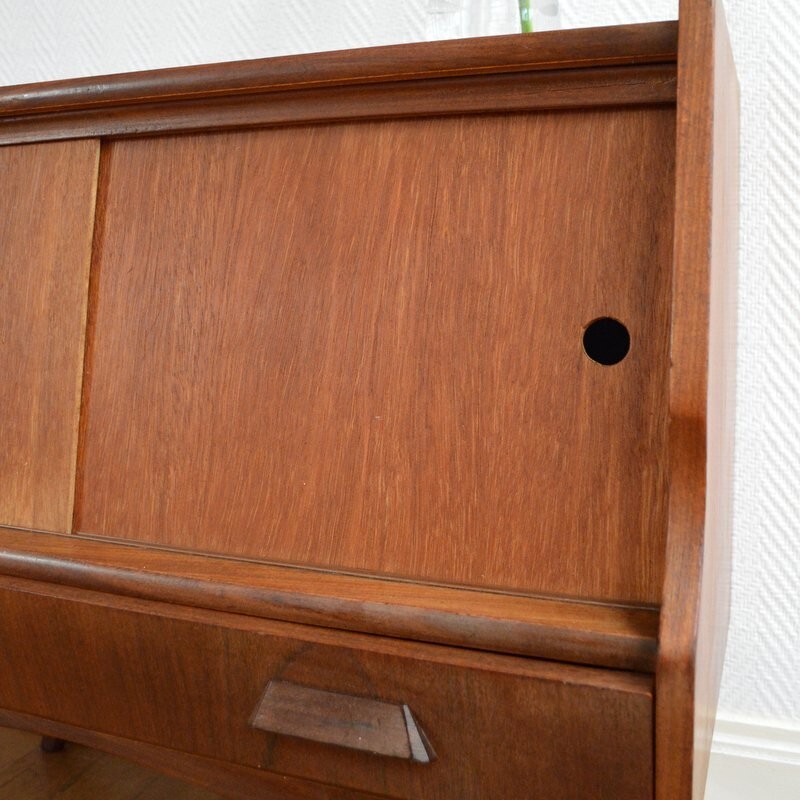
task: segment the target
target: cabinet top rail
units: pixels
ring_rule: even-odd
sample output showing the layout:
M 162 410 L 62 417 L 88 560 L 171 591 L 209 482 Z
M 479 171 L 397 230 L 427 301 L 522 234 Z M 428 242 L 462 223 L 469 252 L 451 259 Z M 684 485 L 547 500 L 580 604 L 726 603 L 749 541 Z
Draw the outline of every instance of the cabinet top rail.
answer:
M 98 113 L 105 119 L 136 110 L 140 121 L 145 107 L 151 111 L 146 116 L 151 119 L 160 110 L 203 103 L 207 107 L 254 100 L 279 102 L 287 96 L 333 94 L 356 90 L 368 93 L 388 84 L 408 90 L 410 85 L 434 88 L 437 79 L 482 78 L 493 76 L 522 77 L 521 73 L 563 74 L 563 70 L 603 73 L 621 66 L 668 65 L 674 71 L 677 49 L 677 25 L 676 21 L 396 45 L 90 77 L 0 88 L 0 143 L 92 135 L 129 135 L 177 129 L 172 125 L 125 127 L 98 124 Z M 79 115 L 83 121 L 93 114 L 94 125 L 75 125 Z M 44 120 L 57 117 L 61 123 L 43 125 Z
M 529 35 L 509 35 L 395 45 L 153 70 L 13 86 L 0 88 L 0 117 L 133 103 L 208 98 L 217 96 L 365 83 L 430 79 L 437 77 L 638 64 L 675 62 L 677 50 L 677 21 L 545 32 Z

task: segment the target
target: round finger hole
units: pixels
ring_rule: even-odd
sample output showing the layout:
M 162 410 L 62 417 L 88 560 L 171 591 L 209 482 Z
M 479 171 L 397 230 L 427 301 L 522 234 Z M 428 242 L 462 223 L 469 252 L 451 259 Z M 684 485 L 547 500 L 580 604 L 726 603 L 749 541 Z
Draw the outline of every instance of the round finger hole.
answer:
M 591 322 L 585 329 L 583 339 L 583 345 L 586 355 L 594 361 L 602 365 L 611 366 L 621 362 L 627 355 L 630 349 L 630 334 L 625 325 L 612 317 L 602 317 Z

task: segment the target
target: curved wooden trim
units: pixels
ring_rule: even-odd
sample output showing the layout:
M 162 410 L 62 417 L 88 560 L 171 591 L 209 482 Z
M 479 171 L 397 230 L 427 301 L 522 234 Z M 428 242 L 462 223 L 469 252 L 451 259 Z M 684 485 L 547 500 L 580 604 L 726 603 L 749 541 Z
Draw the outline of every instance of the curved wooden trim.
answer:
M 125 137 L 172 133 L 183 133 L 341 121 L 491 112 L 528 111 L 675 103 L 676 75 L 673 63 L 570 70 L 438 78 L 432 80 L 337 86 L 241 96 L 234 93 L 208 99 L 138 103 L 121 106 L 66 109 L 49 113 L 0 118 L 0 144 L 16 144 L 47 140 L 95 137 Z
M 721 0 L 681 0 L 678 87 L 676 203 L 674 251 L 669 437 L 670 487 L 665 575 L 656 677 L 656 800 L 701 800 L 703 793 L 727 632 L 729 595 L 734 395 L 738 176 L 738 89 Z
M 92 137 L 119 137 L 320 122 L 456 114 L 674 103 L 676 94 L 676 23 L 651 24 L 435 42 L 266 59 L 35 84 L 0 89 L 0 144 Z
M 377 47 L 167 69 L 13 86 L 0 89 L 0 116 L 32 115 L 60 111 L 156 102 L 206 99 L 214 97 L 359 84 L 440 78 L 446 76 L 487 74 L 677 61 L 677 24 L 671 21 L 647 24 L 548 32 L 528 36 L 512 35 Z
M 654 670 L 658 612 L 650 608 L 634 608 L 487 592 L 320 571 L 184 553 L 69 535 L 38 533 L 0 527 L 0 574 L 126 596 L 263 618 L 574 663 L 648 672 Z

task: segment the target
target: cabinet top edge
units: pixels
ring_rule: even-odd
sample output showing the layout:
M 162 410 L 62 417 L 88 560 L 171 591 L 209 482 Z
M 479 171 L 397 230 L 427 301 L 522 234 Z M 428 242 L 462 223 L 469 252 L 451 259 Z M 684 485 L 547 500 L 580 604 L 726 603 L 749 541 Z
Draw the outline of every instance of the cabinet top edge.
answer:
M 678 22 L 660 22 L 383 46 L 163 69 L 0 87 L 0 129 L 5 117 L 19 118 L 89 109 L 108 109 L 142 103 L 166 103 L 303 89 L 320 89 L 367 84 L 538 71 L 649 64 L 676 63 Z

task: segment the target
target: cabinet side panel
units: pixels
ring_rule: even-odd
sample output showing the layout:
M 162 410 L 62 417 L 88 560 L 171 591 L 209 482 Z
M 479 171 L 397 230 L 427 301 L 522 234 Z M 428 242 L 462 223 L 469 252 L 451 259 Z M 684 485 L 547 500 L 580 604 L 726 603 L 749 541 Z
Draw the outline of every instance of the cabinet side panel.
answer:
M 614 600 L 658 602 L 662 578 L 670 263 L 672 252 L 674 109 L 668 107 L 362 123 L 113 142 L 104 161 L 105 203 L 99 231 L 92 355 L 77 522 L 80 531 L 204 551 L 442 582 Z M 583 353 L 584 326 L 604 315 L 620 319 L 631 331 L 630 355 L 615 366 L 600 366 Z
M 71 530 L 89 267 L 92 237 L 99 148 L 98 140 L 75 141 L 0 148 L 0 368 L 4 377 L 0 385 L 0 524 L 63 532 Z
M 658 800 L 699 800 L 703 798 L 727 633 L 730 589 L 735 397 L 735 367 L 738 225 L 739 93 L 722 4 L 719 0 L 685 0 L 681 1 L 675 254 L 672 348 L 669 523 L 656 690 L 656 796 Z
M 699 800 L 704 794 L 729 624 L 732 558 L 735 408 L 736 402 L 736 365 L 739 216 L 739 88 L 722 5 L 718 4 L 716 10 L 713 179 L 712 260 L 710 279 L 707 497 L 701 591 L 697 669 L 695 685 L 694 799 Z

